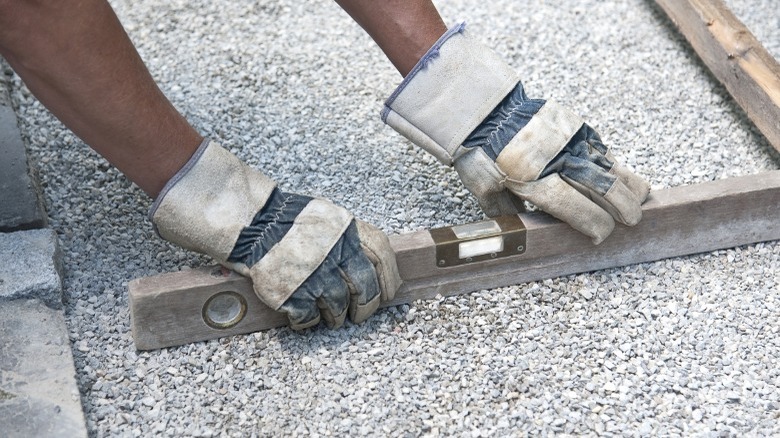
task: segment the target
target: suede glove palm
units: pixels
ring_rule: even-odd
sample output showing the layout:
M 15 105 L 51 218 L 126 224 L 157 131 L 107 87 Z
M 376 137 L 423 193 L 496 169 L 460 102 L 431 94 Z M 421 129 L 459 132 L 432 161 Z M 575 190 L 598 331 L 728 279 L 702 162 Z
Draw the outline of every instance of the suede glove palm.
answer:
M 250 278 L 256 295 L 268 306 L 287 315 L 293 329 L 312 327 L 323 319 L 330 328 L 340 327 L 348 315 L 353 322 L 362 322 L 376 310 L 381 302 L 392 299 L 401 282 L 393 253 L 386 235 L 370 225 L 356 220 L 345 210 L 325 200 L 282 192 L 263 174 L 250 168 L 217 144 L 206 140 L 187 164 L 165 187 L 151 208 L 150 216 L 160 236 L 185 248 L 209 255 L 222 264 Z
M 462 24 L 449 31 L 434 45 L 386 102 L 383 120 L 409 139 L 432 154 L 445 164 L 454 166 L 467 189 L 475 195 L 483 211 L 489 216 L 518 213 L 525 199 L 591 237 L 597 245 L 612 232 L 616 221 L 631 226 L 641 221 L 641 205 L 650 190 L 647 183 L 618 163 L 601 141 L 597 133 L 574 113 L 552 101 L 530 99 L 526 96 L 517 73 L 493 52 L 471 38 Z

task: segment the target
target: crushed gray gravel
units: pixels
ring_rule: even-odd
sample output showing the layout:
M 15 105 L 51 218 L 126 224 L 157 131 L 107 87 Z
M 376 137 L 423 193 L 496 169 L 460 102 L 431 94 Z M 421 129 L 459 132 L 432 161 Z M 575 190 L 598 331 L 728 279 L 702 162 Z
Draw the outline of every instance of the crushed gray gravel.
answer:
M 780 428 L 780 244 L 774 242 L 503 288 L 383 310 L 366 323 L 336 331 L 319 328 L 299 334 L 282 329 L 150 352 L 135 352 L 130 335 L 126 287 L 130 279 L 209 263 L 156 238 L 144 215 L 151 201 L 58 123 L 14 76 L 12 98 L 33 160 L 41 170 L 47 208 L 64 250 L 64 286 L 67 317 L 89 429 L 97 436 L 149 436 L 153 434 L 200 436 L 356 435 L 371 436 L 498 436 L 532 434 L 613 435 L 779 435 Z M 412 147 L 378 120 L 381 103 L 401 79 L 373 43 L 334 3 L 284 0 L 220 1 L 113 0 L 113 5 L 165 93 L 195 126 L 280 182 L 284 189 L 328 197 L 391 234 L 481 219 L 477 206 L 451 171 Z M 658 189 L 780 168 L 780 159 L 650 0 L 585 0 L 564 8 L 558 2 L 457 0 L 436 3 L 449 23 L 466 18 L 472 31 L 521 70 L 529 96 L 555 98 L 582 113 L 622 159 Z M 780 39 L 775 0 L 730 0 L 738 13 L 777 56 Z

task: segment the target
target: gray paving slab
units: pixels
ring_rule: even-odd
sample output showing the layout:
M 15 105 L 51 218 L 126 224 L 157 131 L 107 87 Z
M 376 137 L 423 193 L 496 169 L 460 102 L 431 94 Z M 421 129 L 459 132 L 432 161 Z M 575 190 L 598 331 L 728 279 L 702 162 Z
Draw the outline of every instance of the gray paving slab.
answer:
M 40 229 L 48 224 L 37 178 L 28 166 L 28 159 L 8 92 L 6 67 L 0 58 L 0 437 L 87 437 L 87 432 L 62 303 L 61 256 L 56 233 L 51 229 Z
M 87 437 L 87 432 L 75 375 L 75 370 L 63 310 L 51 309 L 39 300 L 14 300 L 0 303 L 0 435 L 10 438 L 17 437 Z
M 44 227 L 47 221 L 36 177 L 30 172 L 26 151 L 21 138 L 16 116 L 11 104 L 8 94 L 8 86 L 3 64 L 0 59 L 0 232 L 4 232 L 40 228 Z
M 48 306 L 56 309 L 62 307 L 62 287 L 60 274 L 61 256 L 56 233 L 51 229 L 18 231 L 11 233 L 0 233 L 0 303 L 17 299 L 34 298 L 39 299 Z

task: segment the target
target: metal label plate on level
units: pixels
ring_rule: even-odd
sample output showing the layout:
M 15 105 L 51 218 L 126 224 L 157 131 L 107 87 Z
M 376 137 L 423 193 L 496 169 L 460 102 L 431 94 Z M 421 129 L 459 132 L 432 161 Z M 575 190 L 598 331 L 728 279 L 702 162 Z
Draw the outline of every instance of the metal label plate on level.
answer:
M 431 229 L 430 234 L 435 244 L 436 252 L 436 266 L 441 267 L 448 267 L 496 259 L 524 253 L 526 249 L 526 228 L 522 221 L 517 215 L 497 217 L 491 220 L 457 226 Z

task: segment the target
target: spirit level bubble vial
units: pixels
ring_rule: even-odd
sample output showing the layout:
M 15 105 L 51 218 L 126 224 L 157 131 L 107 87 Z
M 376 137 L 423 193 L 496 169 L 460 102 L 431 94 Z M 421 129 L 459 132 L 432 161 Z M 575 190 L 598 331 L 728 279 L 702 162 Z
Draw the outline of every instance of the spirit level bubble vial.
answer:
M 436 247 L 437 266 L 441 268 L 501 258 L 524 253 L 526 249 L 526 227 L 517 215 L 503 216 L 490 220 L 456 226 L 432 229 L 430 233 Z
M 230 291 L 223 291 L 212 296 L 204 303 L 202 311 L 202 316 L 205 323 L 210 327 L 217 329 L 225 329 L 230 328 L 238 324 L 245 317 L 247 310 L 247 303 L 245 298 L 236 292 Z

